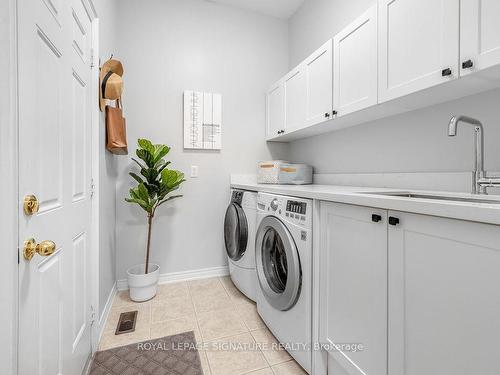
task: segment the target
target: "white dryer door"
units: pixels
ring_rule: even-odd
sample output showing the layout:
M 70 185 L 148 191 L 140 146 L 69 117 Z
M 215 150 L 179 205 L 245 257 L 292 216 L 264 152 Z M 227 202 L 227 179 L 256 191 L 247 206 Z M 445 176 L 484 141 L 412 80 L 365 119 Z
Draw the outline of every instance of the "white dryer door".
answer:
M 262 220 L 257 232 L 256 239 L 256 263 L 257 273 L 261 289 L 263 294 L 270 305 L 279 310 L 284 311 L 291 309 L 295 304 L 300 294 L 302 281 L 302 275 L 299 254 L 294 240 L 286 226 L 278 218 L 271 216 L 267 216 Z
M 234 261 L 239 261 L 243 256 L 247 248 L 248 236 L 248 225 L 245 213 L 239 204 L 231 202 L 226 211 L 224 223 L 224 236 L 226 251 L 229 258 Z

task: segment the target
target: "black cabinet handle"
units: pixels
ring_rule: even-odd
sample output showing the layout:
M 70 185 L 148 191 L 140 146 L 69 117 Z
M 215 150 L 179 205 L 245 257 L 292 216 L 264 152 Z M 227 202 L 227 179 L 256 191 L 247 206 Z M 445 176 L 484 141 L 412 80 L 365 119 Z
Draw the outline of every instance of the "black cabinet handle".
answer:
M 332 112 L 332 116 L 333 114 L 334 116 L 338 114 L 339 113 L 335 110 L 333 110 Z
M 400 219 L 395 217 L 390 216 L 388 221 L 390 225 L 395 226 L 399 224 L 400 223 Z
M 372 214 L 372 221 L 376 223 L 380 222 L 382 219 L 381 215 L 376 214 Z
M 325 118 L 329 118 L 330 116 L 330 114 L 329 113 L 325 113 L 324 116 Z
M 443 77 L 452 75 L 452 71 L 451 68 L 447 68 L 442 70 L 442 75 Z
M 469 60 L 464 61 L 462 64 L 462 68 L 464 69 L 468 69 L 472 68 L 474 64 L 473 65 L 473 61 L 469 59 Z

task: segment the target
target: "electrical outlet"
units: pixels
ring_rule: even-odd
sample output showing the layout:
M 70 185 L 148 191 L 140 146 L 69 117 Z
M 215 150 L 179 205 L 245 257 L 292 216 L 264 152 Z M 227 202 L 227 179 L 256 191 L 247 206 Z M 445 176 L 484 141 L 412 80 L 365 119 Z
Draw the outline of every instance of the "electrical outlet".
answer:
M 191 166 L 191 178 L 197 178 L 198 176 L 198 166 Z

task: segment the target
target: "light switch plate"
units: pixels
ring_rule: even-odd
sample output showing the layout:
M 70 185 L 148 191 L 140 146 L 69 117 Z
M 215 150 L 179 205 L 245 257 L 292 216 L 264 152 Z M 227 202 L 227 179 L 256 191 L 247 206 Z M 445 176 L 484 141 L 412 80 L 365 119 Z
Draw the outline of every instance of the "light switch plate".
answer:
M 198 166 L 191 166 L 191 178 L 197 178 L 198 176 Z

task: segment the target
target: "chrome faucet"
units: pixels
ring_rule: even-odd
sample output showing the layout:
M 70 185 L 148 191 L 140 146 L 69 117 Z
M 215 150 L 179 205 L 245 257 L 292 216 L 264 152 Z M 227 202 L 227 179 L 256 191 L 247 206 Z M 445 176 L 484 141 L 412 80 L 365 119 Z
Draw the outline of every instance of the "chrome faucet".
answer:
M 500 187 L 500 177 L 488 177 L 484 169 L 484 135 L 482 123 L 478 120 L 467 116 L 455 116 L 450 119 L 448 127 L 448 136 L 456 136 L 457 132 L 457 126 L 459 122 L 467 123 L 474 126 L 474 166 L 472 188 L 472 194 L 487 194 L 487 187 Z

